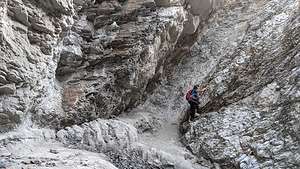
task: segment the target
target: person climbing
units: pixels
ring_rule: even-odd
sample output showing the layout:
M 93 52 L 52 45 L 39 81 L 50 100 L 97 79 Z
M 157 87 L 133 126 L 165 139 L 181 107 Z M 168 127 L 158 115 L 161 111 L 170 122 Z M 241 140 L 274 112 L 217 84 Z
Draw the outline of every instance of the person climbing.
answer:
M 190 109 L 188 119 L 189 120 L 193 121 L 194 120 L 196 111 L 198 112 L 199 108 L 200 107 L 198 107 L 200 103 L 199 101 L 199 97 L 197 89 L 200 87 L 197 85 L 196 85 L 192 88 L 194 89 L 189 90 L 186 95 L 186 99 L 190 105 Z
M 196 85 L 192 88 L 194 89 L 189 90 L 186 95 L 186 99 L 190 105 L 190 108 L 188 120 L 193 121 L 194 121 L 196 112 L 198 113 L 199 111 L 199 103 L 200 105 L 199 97 L 199 93 L 202 94 L 203 94 L 203 93 L 207 88 L 204 86 L 200 87 L 199 85 Z

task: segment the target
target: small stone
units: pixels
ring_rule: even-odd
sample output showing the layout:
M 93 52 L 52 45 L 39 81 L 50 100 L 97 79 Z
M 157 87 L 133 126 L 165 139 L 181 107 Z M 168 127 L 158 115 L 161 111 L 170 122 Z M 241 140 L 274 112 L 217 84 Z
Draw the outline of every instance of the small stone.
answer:
M 44 165 L 47 167 L 55 167 L 56 165 L 56 163 L 52 162 L 48 162 Z
M 59 152 L 58 151 L 54 149 L 50 149 L 49 152 L 54 154 L 58 154 Z
M 31 160 L 29 164 L 32 164 L 41 165 L 41 161 L 39 160 Z

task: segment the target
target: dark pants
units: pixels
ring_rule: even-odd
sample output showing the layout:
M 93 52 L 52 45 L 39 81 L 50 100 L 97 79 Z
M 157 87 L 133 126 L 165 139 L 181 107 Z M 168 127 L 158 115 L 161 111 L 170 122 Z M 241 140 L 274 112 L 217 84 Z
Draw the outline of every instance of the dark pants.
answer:
M 199 111 L 199 107 L 197 103 L 191 101 L 187 102 L 190 104 L 190 111 L 189 118 L 190 120 L 194 120 L 195 116 L 195 113 Z

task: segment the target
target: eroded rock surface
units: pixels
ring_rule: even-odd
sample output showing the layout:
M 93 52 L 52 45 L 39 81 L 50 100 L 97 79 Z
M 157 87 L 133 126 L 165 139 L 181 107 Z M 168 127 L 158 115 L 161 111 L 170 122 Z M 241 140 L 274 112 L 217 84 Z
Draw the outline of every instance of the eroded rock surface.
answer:
M 57 59 L 53 57 L 56 52 L 56 45 L 62 31 L 67 25 L 71 24 L 72 18 L 70 16 L 73 10 L 72 6 L 68 6 L 68 14 L 62 10 L 57 10 L 55 16 L 50 15 L 48 9 L 52 6 L 43 5 L 33 0 L 28 1 L 16 0 L 4 0 L 0 2 L 1 13 L 0 28 L 1 39 L 0 76 L 0 132 L 9 131 L 22 121 L 22 119 L 29 114 L 49 112 L 50 111 L 62 113 L 60 103 L 60 94 L 59 88 L 56 84 L 55 79 L 55 72 Z M 55 8 L 65 9 L 65 3 L 55 3 Z M 47 104 L 44 103 L 46 99 Z
M 212 6 L 208 6 L 204 16 L 192 13 L 190 2 L 176 1 L 164 2 L 164 6 L 159 6 L 159 1 L 147 0 L 141 1 L 131 0 L 127 1 L 117 0 L 111 1 L 27 0 L 1 1 L 1 42 L 0 95 L 1 102 L 0 117 L 1 132 L 6 132 L 21 124 L 17 130 L 1 135 L 0 144 L 1 152 L 0 167 L 19 168 L 41 168 L 45 167 L 60 168 L 185 168 L 192 168 L 185 165 L 188 161 L 182 162 L 168 153 L 150 147 L 138 142 L 136 128 L 120 121 L 112 120 L 104 121 L 96 118 L 106 118 L 112 115 L 116 115 L 142 102 L 146 94 L 153 91 L 165 70 L 171 68 L 176 63 L 177 55 L 172 55 L 173 50 L 187 51 L 196 38 L 188 39 L 197 34 L 201 25 L 213 10 Z M 59 129 L 69 126 L 55 134 L 55 131 L 36 128 L 35 124 L 41 126 Z M 74 148 L 85 149 L 85 151 L 72 149 Z
M 94 152 L 104 153 L 112 164 L 119 168 L 125 169 L 134 168 L 160 169 L 161 168 L 188 169 L 194 168 L 192 164 L 187 160 L 183 158 L 181 159 L 168 152 L 163 151 L 158 148 L 154 148 L 144 144 L 143 142 L 138 139 L 138 134 L 136 128 L 131 125 L 118 120 L 96 120 L 91 122 L 82 124 L 83 125 L 77 126 L 77 125 L 61 130 L 57 132 L 57 137 L 59 141 L 70 148 L 82 149 Z M 198 168 L 205 169 L 199 166 Z
M 300 20 L 299 1 L 294 0 L 109 0 L 4 0 L 0 2 L 0 133 L 0 168 L 55 168 L 156 169 L 265 168 L 299 168 L 299 111 L 299 26 Z M 184 95 L 188 88 L 197 83 L 206 84 L 209 89 L 201 99 L 201 113 L 194 122 L 184 124 L 184 133 L 179 133 L 180 119 L 187 108 Z M 53 129 L 38 128 L 42 126 Z
M 137 133 L 136 128 L 125 123 L 119 121 L 113 120 L 102 120 L 98 119 L 89 123 L 86 123 L 80 126 L 77 125 L 58 131 L 57 136 L 59 141 L 69 146 L 73 145 L 78 148 L 89 149 L 87 150 L 94 151 L 103 152 L 113 150 L 129 149 L 133 143 L 137 142 Z
M 159 1 L 149 0 L 138 1 L 134 0 L 124 1 L 91 1 L 49 0 L 45 1 L 35 0 L 9 0 L 1 1 L 1 50 L 2 54 L 0 72 L 1 126 L 1 131 L 8 131 L 15 127 L 25 117 L 30 115 L 35 122 L 42 126 L 49 126 L 57 128 L 88 122 L 100 117 L 107 118 L 113 115 L 117 115 L 141 103 L 148 93 L 154 90 L 157 82 L 166 69 L 173 66 L 177 56 L 171 53 L 176 49 L 186 51 L 191 46 L 193 39 L 188 44 L 183 43 L 192 36 L 198 34 L 198 28 L 213 10 L 213 6 L 206 6 L 204 15 L 192 12 L 191 2 L 173 1 L 164 2 L 164 7 L 159 6 Z
M 78 10 L 75 22 L 68 32 L 66 32 L 62 44 L 62 48 L 56 74 L 63 87 L 63 109 L 67 113 L 65 117 L 58 117 L 58 124 L 64 126 L 78 124 L 95 119 L 99 117 L 108 117 L 114 115 L 118 115 L 122 112 L 134 107 L 144 99 L 146 95 L 154 89 L 161 76 L 168 67 L 173 67 L 173 60 L 178 59 L 172 54 L 174 50 L 187 50 L 192 41 L 189 37 L 198 33 L 198 28 L 201 24 L 209 15 L 213 8 L 212 6 L 204 6 L 206 16 L 201 16 L 204 14 L 192 13 L 190 1 L 184 4 L 180 1 L 164 1 L 162 6 L 161 1 L 146 0 L 142 1 L 132 0 L 128 1 L 98 1 L 80 6 Z M 184 40 L 190 40 L 189 44 L 183 44 Z M 193 8 L 202 4 L 194 4 Z M 43 116 L 42 119 L 47 119 L 47 116 Z
M 209 27 L 206 35 L 202 38 L 202 42 L 211 37 L 220 34 L 227 34 L 227 38 L 216 43 L 208 42 L 211 53 L 205 53 L 203 46 L 196 46 L 195 51 L 200 51 L 199 55 L 203 57 L 211 57 L 208 55 L 222 55 L 216 68 L 205 78 L 200 82 L 209 86 L 209 90 L 203 100 L 201 111 L 202 114 L 197 121 L 191 124 L 191 128 L 185 136 L 188 145 L 194 153 L 220 164 L 222 168 L 299 168 L 299 111 L 299 48 L 299 16 L 299 1 L 268 1 L 263 3 L 258 1 L 242 1 L 242 3 L 234 3 L 229 11 L 219 11 L 216 17 Z
M 10 168 L 14 169 L 25 168 L 55 168 L 59 169 L 64 168 L 73 168 L 86 169 L 93 168 L 114 169 L 118 169 L 113 164 L 108 161 L 109 159 L 107 156 L 101 153 L 64 147 L 62 143 L 55 141 L 55 131 L 44 129 L 28 127 L 24 126 L 13 132 L 8 133 L 4 134 L 0 137 L 0 168 Z

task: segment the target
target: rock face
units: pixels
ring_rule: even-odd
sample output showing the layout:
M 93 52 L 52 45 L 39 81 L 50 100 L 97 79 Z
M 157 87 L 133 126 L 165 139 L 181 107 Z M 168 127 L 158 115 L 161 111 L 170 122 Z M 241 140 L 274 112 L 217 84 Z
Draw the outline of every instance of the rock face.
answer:
M 66 115 L 57 118 L 59 126 L 66 126 L 74 124 L 79 124 L 93 120 L 99 117 L 109 117 L 120 113 L 134 107 L 144 99 L 146 95 L 154 89 L 156 84 L 167 67 L 173 67 L 172 61 L 176 59 L 172 52 L 179 49 L 186 50 L 189 45 L 182 45 L 182 43 L 187 37 L 197 33 L 197 30 L 203 19 L 207 18 L 213 8 L 210 6 L 205 7 L 207 16 L 203 16 L 202 20 L 200 20 L 202 14 L 192 13 L 190 9 L 178 1 L 158 1 L 148 0 L 142 1 L 130 0 L 126 2 L 122 1 L 97 1 L 94 3 L 88 3 L 78 7 L 76 19 L 70 30 L 64 33 L 58 65 L 56 72 L 56 76 L 60 81 L 63 88 L 63 100 L 62 105 Z M 41 118 L 47 120 L 48 115 Z M 163 7 L 158 9 L 157 5 Z
M 298 0 L 52 0 L 1 0 L 0 6 L 0 168 L 48 168 L 161 169 L 202 169 L 223 168 L 227 169 L 284 168 L 298 169 L 300 164 L 299 143 L 300 128 L 299 123 L 300 102 L 299 98 L 300 52 L 300 5 Z M 179 119 L 186 119 L 187 106 L 184 95 L 189 87 L 195 84 L 204 84 L 209 88 L 201 98 L 200 113 L 194 122 L 183 122 Z
M 74 146 L 86 149 L 93 151 L 103 152 L 111 150 L 125 149 L 129 149 L 131 145 L 137 141 L 137 133 L 136 129 L 132 126 L 128 125 L 125 123 L 119 121 L 107 120 L 108 121 L 98 119 L 92 122 L 84 124 L 81 126 L 77 126 L 67 127 L 66 129 L 60 130 L 57 134 L 58 140 L 66 145 L 74 145 Z
M 15 0 L 4 0 L 0 2 L 1 14 L 0 26 L 1 44 L 0 50 L 1 54 L 0 61 L 0 112 L 1 116 L 0 121 L 0 130 L 1 132 L 10 130 L 20 123 L 22 118 L 35 112 L 43 113 L 48 111 L 61 112 L 59 100 L 59 90 L 56 85 L 55 78 L 55 72 L 57 60 L 53 57 L 56 50 L 56 44 L 62 31 L 70 22 L 73 19 L 65 13 L 73 11 L 72 6 L 68 6 L 68 9 L 64 8 L 66 3 L 62 1 L 58 3 L 50 2 L 58 9 L 66 9 L 66 11 L 60 10 L 56 11 L 56 16 L 50 15 L 48 9 L 53 7 L 44 5 L 33 0 L 29 1 Z M 44 104 L 45 99 L 48 103 Z M 42 1 L 46 3 L 47 1 Z
M 139 1 L 134 0 L 124 1 L 91 1 L 49 0 L 45 1 L 37 0 L 16 0 L 10 1 L 6 0 L 1 2 L 1 56 L 0 79 L 1 121 L 1 131 L 8 131 L 15 127 L 25 116 L 31 116 L 34 121 L 40 125 L 60 128 L 90 121 L 100 117 L 105 118 L 118 114 L 137 105 L 154 89 L 164 71 L 168 67 L 173 67 L 172 61 L 178 58 L 171 54 L 175 49 L 187 50 L 192 43 L 187 44 L 181 43 L 191 36 L 198 33 L 198 28 L 201 24 L 200 14 L 193 14 L 188 6 L 189 2 L 184 4 L 180 1 L 164 2 L 164 7 L 159 7 L 160 1 L 149 0 Z M 212 7 L 207 6 L 207 15 L 212 11 Z M 202 16 L 204 20 L 208 16 Z
M 299 62 L 300 58 L 299 51 L 299 29 L 299 1 L 269 1 L 262 4 L 257 1 L 243 1 L 243 3 L 233 3 L 230 11 L 219 11 L 208 28 L 206 34 L 198 44 L 209 43 L 210 53 L 206 53 L 206 46 L 196 45 L 193 51 L 202 51 L 198 54 L 205 58 L 211 55 L 221 55 L 219 62 L 213 71 L 200 82 L 208 85 L 209 90 L 203 100 L 200 117 L 197 121 L 191 124 L 191 129 L 185 134 L 186 143 L 196 155 L 203 156 L 212 161 L 220 164 L 222 168 L 299 168 L 299 93 Z M 207 41 L 207 36 L 216 36 L 220 34 L 226 34 L 226 39 L 218 41 Z M 246 7 L 241 10 L 241 6 Z

